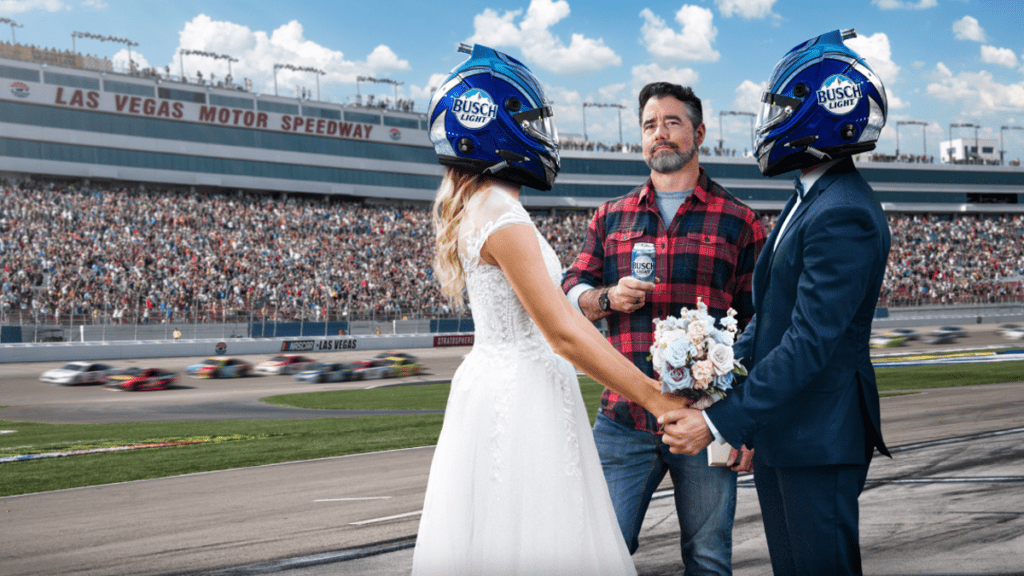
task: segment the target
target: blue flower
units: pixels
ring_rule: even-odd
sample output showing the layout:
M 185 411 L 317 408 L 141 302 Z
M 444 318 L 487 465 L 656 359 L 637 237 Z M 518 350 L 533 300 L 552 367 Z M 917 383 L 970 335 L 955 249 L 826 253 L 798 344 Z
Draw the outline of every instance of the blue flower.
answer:
M 689 370 L 685 366 L 673 367 L 666 363 L 665 370 L 661 375 L 662 385 L 662 393 L 674 392 L 679 390 L 692 388 L 693 384 L 693 380 Z
M 709 332 L 711 338 L 715 341 L 720 344 L 732 346 L 734 342 L 732 334 L 728 332 L 713 328 L 711 328 Z
M 692 343 L 685 337 L 680 337 L 667 347 L 667 349 L 662 353 L 667 370 L 669 366 L 684 366 L 688 365 L 691 358 L 696 355 L 696 349 Z

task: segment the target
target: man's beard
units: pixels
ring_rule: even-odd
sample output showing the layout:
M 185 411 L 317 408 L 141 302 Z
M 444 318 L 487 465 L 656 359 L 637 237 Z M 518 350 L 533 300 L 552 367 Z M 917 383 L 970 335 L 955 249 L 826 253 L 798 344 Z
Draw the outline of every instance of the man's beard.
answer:
M 690 162 L 696 154 L 697 150 L 696 142 L 690 150 L 681 153 L 674 144 L 662 144 L 658 146 L 668 146 L 671 153 L 661 154 L 656 154 L 652 152 L 651 156 L 645 155 L 645 161 L 650 168 L 656 172 L 664 174 L 673 173 L 680 170 Z

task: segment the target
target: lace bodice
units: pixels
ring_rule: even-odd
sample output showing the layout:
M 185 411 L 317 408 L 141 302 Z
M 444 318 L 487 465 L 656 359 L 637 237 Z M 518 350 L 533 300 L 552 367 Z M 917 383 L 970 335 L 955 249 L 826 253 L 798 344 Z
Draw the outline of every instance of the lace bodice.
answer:
M 503 345 L 513 344 L 529 346 L 546 345 L 544 338 L 523 307 L 507 278 L 499 267 L 490 265 L 480 259 L 481 248 L 491 234 L 509 225 L 523 224 L 531 227 L 536 233 L 548 275 L 557 286 L 561 280 L 561 265 L 554 251 L 536 228 L 522 205 L 508 193 L 498 188 L 492 188 L 474 195 L 466 209 L 466 216 L 460 228 L 459 255 L 463 265 L 475 327 L 475 343 L 482 345 Z

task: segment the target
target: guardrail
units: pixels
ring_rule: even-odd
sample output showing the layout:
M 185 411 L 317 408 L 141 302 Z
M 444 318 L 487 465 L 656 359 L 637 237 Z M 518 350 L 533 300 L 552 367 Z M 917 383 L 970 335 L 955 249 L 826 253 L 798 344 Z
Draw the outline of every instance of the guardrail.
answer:
M 0 363 L 48 362 L 57 361 L 105 361 L 146 358 L 157 358 L 290 353 L 299 353 L 315 357 L 325 353 L 342 351 L 408 349 L 472 345 L 474 337 L 472 333 L 449 333 L 445 334 L 410 334 L 333 337 L 252 338 L 98 342 L 22 343 L 0 344 Z

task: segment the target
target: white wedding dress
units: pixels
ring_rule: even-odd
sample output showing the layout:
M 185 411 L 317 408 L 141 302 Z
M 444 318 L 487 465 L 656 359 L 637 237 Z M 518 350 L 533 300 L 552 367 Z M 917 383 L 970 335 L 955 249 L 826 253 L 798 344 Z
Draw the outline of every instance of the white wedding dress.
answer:
M 636 575 L 614 513 L 573 366 L 554 353 L 521 304 L 501 269 L 481 261 L 480 250 L 489 235 L 508 225 L 524 224 L 536 229 L 522 205 L 503 190 L 492 188 L 473 196 L 460 231 L 459 253 L 464 269 L 475 326 L 475 345 L 453 377 L 443 428 L 433 458 L 413 562 L 412 576 L 459 576 Z M 537 232 L 549 281 L 560 284 L 562 266 L 546 240 Z

